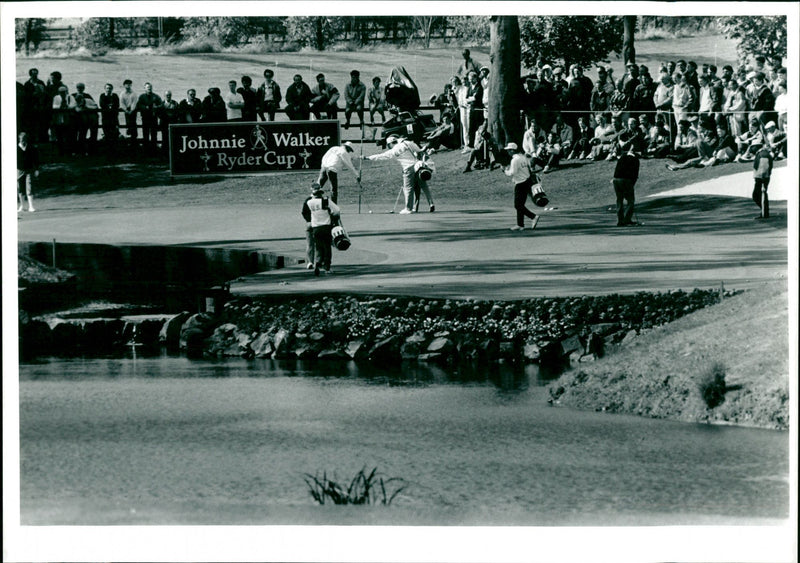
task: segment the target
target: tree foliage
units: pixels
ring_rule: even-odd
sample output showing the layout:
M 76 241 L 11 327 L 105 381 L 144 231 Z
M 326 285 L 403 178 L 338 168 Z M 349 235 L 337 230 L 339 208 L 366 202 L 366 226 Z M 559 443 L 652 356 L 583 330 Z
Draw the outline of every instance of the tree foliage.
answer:
M 449 16 L 447 19 L 448 24 L 453 25 L 455 37 L 465 43 L 476 45 L 482 45 L 487 44 L 490 40 L 490 18 L 487 16 Z
M 48 20 L 44 18 L 19 18 L 15 20 L 15 44 L 17 49 L 24 47 L 27 55 L 31 46 L 36 50 L 40 42 L 47 38 L 46 25 Z
M 527 68 L 534 68 L 540 63 L 562 62 L 568 68 L 572 63 L 587 66 L 606 59 L 611 52 L 619 54 L 622 48 L 623 28 L 623 21 L 621 16 L 529 16 L 519 18 L 522 47 L 522 63 Z
M 263 17 L 195 17 L 185 19 L 181 32 L 183 36 L 195 39 L 215 39 L 223 47 L 237 46 L 247 43 L 253 38 L 268 35 L 270 31 L 271 18 Z
M 322 51 L 333 44 L 337 35 L 347 24 L 347 18 L 343 17 L 313 16 L 309 17 L 294 16 L 287 17 L 284 23 L 287 33 L 286 38 L 302 47 L 309 46 L 317 50 Z
M 727 37 L 738 41 L 736 49 L 743 64 L 749 56 L 763 55 L 771 66 L 781 66 L 783 60 L 787 55 L 787 21 L 785 16 L 734 16 L 736 17 L 718 17 L 718 24 Z

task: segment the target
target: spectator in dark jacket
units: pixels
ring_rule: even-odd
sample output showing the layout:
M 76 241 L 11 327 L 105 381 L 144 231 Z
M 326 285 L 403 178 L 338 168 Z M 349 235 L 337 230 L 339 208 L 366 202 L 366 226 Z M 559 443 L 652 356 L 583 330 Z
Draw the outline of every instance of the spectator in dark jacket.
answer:
M 202 102 L 196 96 L 196 91 L 194 88 L 187 90 L 187 97 L 179 103 L 179 113 L 181 117 L 181 121 L 185 123 L 196 123 L 201 121 L 203 113 Z
M 629 151 L 622 154 L 617 162 L 612 182 L 616 196 L 617 226 L 626 226 L 638 224 L 633 219 L 635 198 L 634 191 L 634 186 L 638 179 L 639 171 L 639 159 L 633 151 Z
M 205 97 L 202 103 L 202 122 L 227 122 L 227 115 L 225 102 L 221 95 L 221 90 L 216 87 L 211 87 L 208 91 L 209 95 Z
M 247 122 L 257 121 L 258 101 L 258 92 L 252 85 L 252 80 L 250 76 L 245 75 L 241 77 L 241 86 L 236 90 L 242 97 L 244 105 L 241 110 L 242 112 L 242 121 Z
M 303 80 L 301 74 L 295 74 L 293 78 L 293 83 L 287 87 L 285 94 L 286 109 L 286 114 L 290 120 L 308 120 L 310 115 L 310 104 L 313 96 L 310 87 Z

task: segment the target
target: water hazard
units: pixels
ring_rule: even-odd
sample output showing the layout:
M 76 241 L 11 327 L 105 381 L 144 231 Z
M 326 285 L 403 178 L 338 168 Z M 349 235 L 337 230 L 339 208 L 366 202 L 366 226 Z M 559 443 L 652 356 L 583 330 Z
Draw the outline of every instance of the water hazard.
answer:
M 21 515 L 23 524 L 290 524 L 561 525 L 759 523 L 788 518 L 789 486 L 788 433 L 672 422 L 549 407 L 538 373 L 501 365 L 488 373 L 473 368 L 451 373 L 425 366 L 393 371 L 359 367 L 352 363 L 281 364 L 273 361 L 194 361 L 181 357 L 49 360 L 20 366 Z M 320 507 L 314 504 L 303 478 L 305 473 L 333 476 L 348 482 L 361 467 L 376 468 L 386 477 L 402 477 L 408 486 L 389 507 Z

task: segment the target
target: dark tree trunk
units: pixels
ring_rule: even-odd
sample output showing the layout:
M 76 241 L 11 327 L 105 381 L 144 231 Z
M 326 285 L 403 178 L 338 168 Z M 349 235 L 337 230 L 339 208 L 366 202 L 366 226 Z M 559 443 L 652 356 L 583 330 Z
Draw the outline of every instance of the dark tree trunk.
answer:
M 629 63 L 635 63 L 635 52 L 634 39 L 636 20 L 636 16 L 624 16 L 623 19 L 624 32 L 623 41 L 623 58 L 626 65 Z
M 114 18 L 109 18 L 109 41 L 112 46 L 115 45 L 115 23 Z
M 491 44 L 491 63 L 487 105 L 488 109 L 488 130 L 500 147 L 510 142 L 514 142 L 521 146 L 523 129 L 520 114 L 521 106 L 519 94 L 521 90 L 520 75 L 521 54 L 519 25 L 517 16 L 492 16 L 490 20 Z
M 316 38 L 315 36 L 316 44 L 316 50 L 320 51 L 324 50 L 324 34 L 323 27 L 324 23 L 322 17 L 317 17 L 315 22 L 316 26 Z

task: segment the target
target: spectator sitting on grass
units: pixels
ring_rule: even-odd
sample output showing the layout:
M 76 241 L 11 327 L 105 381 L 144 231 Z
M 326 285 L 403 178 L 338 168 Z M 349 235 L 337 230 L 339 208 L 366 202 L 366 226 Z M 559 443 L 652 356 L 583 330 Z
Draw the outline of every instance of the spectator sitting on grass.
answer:
M 589 143 L 592 145 L 590 156 L 591 160 L 595 161 L 603 159 L 608 155 L 613 147 L 617 134 L 613 125 L 609 123 L 605 114 L 599 114 L 596 118 L 598 124 L 595 129 L 594 136 Z
M 718 142 L 717 134 L 713 124 L 710 120 L 700 120 L 699 133 L 695 142 L 696 150 L 696 156 L 690 158 L 679 164 L 675 165 L 667 164 L 666 167 L 673 171 L 693 167 L 704 167 L 716 153 Z
M 581 116 L 578 119 L 576 138 L 573 146 L 572 152 L 569 156 L 570 159 L 584 159 L 588 158 L 591 148 L 591 140 L 593 136 L 592 130 L 588 125 L 586 117 Z
M 668 156 L 677 163 L 682 163 L 697 157 L 697 134 L 694 129 L 690 127 L 691 123 L 686 119 L 679 121 L 678 130 L 675 139 L 673 152 Z M 665 166 L 670 169 L 670 163 Z
M 572 126 L 565 122 L 562 114 L 560 112 L 556 117 L 556 121 L 551 130 L 551 132 L 555 134 L 561 147 L 561 154 L 568 156 L 572 149 L 573 143 L 573 130 Z M 577 118 L 576 120 L 576 126 L 577 124 Z
M 648 158 L 664 158 L 668 156 L 670 149 L 670 137 L 669 132 L 665 126 L 665 119 L 663 114 L 656 115 L 656 123 L 649 128 L 646 140 L 646 146 L 645 153 Z
M 546 142 L 540 146 L 533 159 L 533 163 L 543 167 L 543 173 L 548 173 L 559 165 L 562 152 L 562 146 L 559 138 L 555 133 L 551 132 L 548 136 Z
M 726 123 L 723 119 L 717 121 L 717 126 L 716 131 L 718 140 L 716 148 L 712 157 L 702 162 L 699 166 L 706 167 L 711 167 L 718 163 L 726 163 L 731 162 L 735 159 L 737 152 L 735 140 L 726 127 Z
M 425 140 L 421 148 L 431 153 L 439 149 L 443 144 L 448 148 L 455 148 L 458 144 L 458 140 L 455 136 L 455 127 L 452 121 L 452 115 L 448 112 L 444 113 L 442 123 L 437 128 L 426 135 Z
M 736 138 L 739 153 L 736 157 L 735 162 L 752 161 L 755 157 L 755 155 L 764 144 L 764 138 L 759 121 L 756 117 L 750 120 L 749 129 Z
M 775 122 L 771 121 L 765 125 L 765 144 L 771 151 L 777 160 L 785 158 L 787 139 L 786 133 L 778 130 Z
M 527 128 L 523 135 L 523 151 L 526 156 L 530 158 L 538 151 L 540 144 L 544 142 L 544 137 L 537 122 L 531 118 L 528 128 Z
M 487 130 L 488 122 L 484 121 L 478 128 L 475 134 L 474 143 L 474 148 L 470 150 L 470 155 L 466 166 L 462 173 L 472 172 L 473 164 L 475 169 L 482 169 L 489 168 L 491 159 L 489 147 L 487 140 L 491 137 Z

